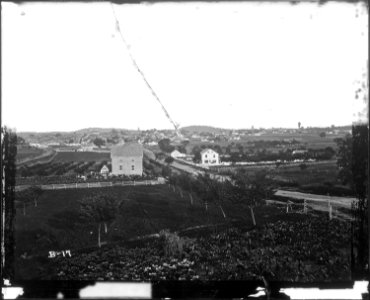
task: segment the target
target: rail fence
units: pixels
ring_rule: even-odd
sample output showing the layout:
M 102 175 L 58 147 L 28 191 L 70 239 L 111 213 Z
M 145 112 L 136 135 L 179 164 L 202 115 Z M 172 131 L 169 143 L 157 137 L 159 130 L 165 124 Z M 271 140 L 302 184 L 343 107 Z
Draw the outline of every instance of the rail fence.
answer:
M 38 185 L 41 189 L 46 190 L 70 189 L 85 188 L 97 188 L 117 186 L 134 186 L 157 185 L 167 183 L 163 180 L 143 180 L 141 181 L 127 181 L 105 182 L 97 182 L 79 183 L 57 184 Z M 31 187 L 31 185 L 22 185 L 18 186 L 15 186 L 15 191 L 20 191 Z

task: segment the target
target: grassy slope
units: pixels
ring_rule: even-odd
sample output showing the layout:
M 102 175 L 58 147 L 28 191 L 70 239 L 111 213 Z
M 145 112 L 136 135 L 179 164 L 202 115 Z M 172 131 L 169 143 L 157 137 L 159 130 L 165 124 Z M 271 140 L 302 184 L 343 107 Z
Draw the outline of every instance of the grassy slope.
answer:
M 88 224 L 80 221 L 78 215 L 79 207 L 78 200 L 87 195 L 96 193 L 97 189 L 72 189 L 69 190 L 45 191 L 39 200 L 38 207 L 34 207 L 32 204 L 28 207 L 26 216 L 22 216 L 22 210 L 18 208 L 16 219 L 16 258 L 25 253 L 32 256 L 41 256 L 41 262 L 37 259 L 21 260 L 16 261 L 18 274 L 31 275 L 37 273 L 37 266 L 42 264 L 50 265 L 50 260 L 47 259 L 48 251 L 55 250 L 71 250 L 93 246 L 97 245 L 97 229 L 95 224 Z M 162 229 L 179 230 L 198 225 L 222 223 L 224 220 L 218 207 L 210 205 L 207 214 L 200 200 L 194 197 L 194 206 L 190 205 L 188 194 L 184 194 L 183 199 L 178 192 L 174 193 L 168 186 L 142 186 L 140 187 L 123 187 L 103 188 L 98 190 L 108 192 L 118 199 L 124 199 L 124 204 L 116 219 L 109 227 L 108 234 L 102 233 L 102 241 L 116 242 L 134 237 L 158 232 Z M 249 209 L 225 203 L 224 210 L 230 218 L 242 220 L 247 226 L 252 225 Z M 255 209 L 257 222 L 261 224 L 265 222 L 280 219 L 283 211 L 272 207 L 261 207 Z M 143 209 L 147 212 L 148 218 L 143 211 Z

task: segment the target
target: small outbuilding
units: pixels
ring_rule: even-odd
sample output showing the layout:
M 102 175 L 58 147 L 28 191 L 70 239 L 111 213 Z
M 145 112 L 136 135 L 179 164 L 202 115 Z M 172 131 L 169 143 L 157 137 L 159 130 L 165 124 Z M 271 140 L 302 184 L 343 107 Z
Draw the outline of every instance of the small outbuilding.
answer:
M 173 151 L 172 151 L 170 155 L 175 159 L 182 158 L 186 158 L 187 155 L 178 151 L 179 150 L 175 150 Z

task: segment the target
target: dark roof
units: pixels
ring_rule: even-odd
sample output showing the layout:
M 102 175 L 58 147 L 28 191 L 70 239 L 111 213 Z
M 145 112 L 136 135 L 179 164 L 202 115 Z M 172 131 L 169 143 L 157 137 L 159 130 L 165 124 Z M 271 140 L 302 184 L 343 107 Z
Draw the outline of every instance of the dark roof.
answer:
M 111 152 L 111 157 L 115 156 L 116 157 L 127 156 L 125 157 L 136 156 L 143 156 L 143 148 L 141 144 L 135 143 L 125 143 L 127 144 L 123 144 L 112 147 Z
M 219 154 L 217 152 L 212 149 L 208 148 L 204 149 L 199 153 L 203 154 L 209 151 L 211 151 L 217 154 Z

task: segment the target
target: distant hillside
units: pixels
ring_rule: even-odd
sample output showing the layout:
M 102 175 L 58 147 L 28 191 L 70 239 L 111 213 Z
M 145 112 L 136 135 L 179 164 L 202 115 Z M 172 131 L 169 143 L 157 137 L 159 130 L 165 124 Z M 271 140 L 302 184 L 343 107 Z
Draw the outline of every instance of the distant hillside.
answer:
M 194 126 L 189 126 L 183 127 L 179 130 L 184 131 L 186 131 L 192 133 L 198 133 L 198 134 L 203 132 L 204 133 L 221 133 L 226 131 L 230 131 L 229 129 L 215 128 L 217 127 L 198 125 L 192 125 Z

